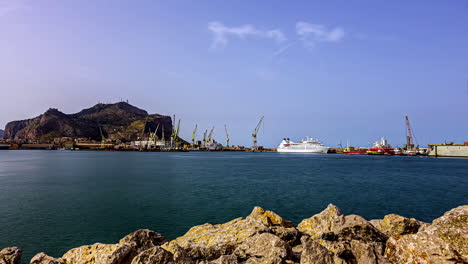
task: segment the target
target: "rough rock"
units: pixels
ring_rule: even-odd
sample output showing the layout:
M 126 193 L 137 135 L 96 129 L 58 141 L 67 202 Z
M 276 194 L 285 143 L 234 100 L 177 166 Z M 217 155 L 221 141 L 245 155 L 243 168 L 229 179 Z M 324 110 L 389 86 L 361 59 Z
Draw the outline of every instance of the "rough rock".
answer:
M 342 226 L 336 226 L 333 232 L 338 236 L 338 240 L 343 241 L 359 240 L 367 242 L 385 242 L 388 238 L 387 236 L 375 228 L 375 227 L 362 217 L 357 215 L 347 215 Z
M 301 255 L 300 264 L 335 264 L 335 260 L 334 254 L 327 249 L 314 239 L 306 237 L 301 238 L 303 249 Z
M 131 247 L 132 251 L 129 255 L 130 260 L 131 259 L 138 254 L 143 251 L 150 248 L 161 245 L 167 242 L 166 238 L 162 235 L 156 232 L 146 229 L 140 229 L 126 236 L 119 241 L 119 244 L 125 244 Z
M 352 240 L 350 243 L 353 257 L 357 263 L 362 264 L 391 264 L 388 259 L 387 260 L 384 256 L 385 244 L 381 243 L 369 242 L 371 243 L 365 243 L 359 240 Z
M 43 252 L 37 254 L 31 259 L 30 264 L 64 264 L 64 261 L 60 259 L 54 258 L 50 256 L 49 256 Z
M 14 247 L 7 247 L 9 248 L 5 248 L 0 251 L 0 264 L 21 264 L 22 251 L 20 248 Z
M 323 234 L 332 232 L 339 226 L 343 226 L 345 219 L 345 217 L 341 210 L 332 204 L 329 204 L 325 210 L 320 213 L 313 216 L 311 218 L 305 219 L 299 223 L 298 228 L 299 231 L 308 235 L 312 238 L 320 238 Z
M 375 227 L 388 236 L 396 234 L 401 235 L 410 234 L 416 234 L 421 226 L 422 222 L 419 221 L 413 218 L 408 218 L 395 214 L 389 214 L 384 217 L 380 224 Z
M 335 205 L 329 205 L 324 211 L 309 218 L 302 221 L 299 225 L 299 230 L 310 236 L 310 240 L 326 249 L 333 259 L 333 263 L 378 263 L 379 259 L 383 263 L 387 263 L 383 255 L 386 241 L 388 237 L 377 229 L 374 225 L 362 217 L 357 215 L 344 215 Z M 323 255 L 323 249 L 312 244 L 318 250 L 317 252 Z M 303 242 L 304 251 L 305 247 L 304 241 L 309 240 L 306 238 Z
M 378 229 L 380 228 L 380 223 L 384 220 L 380 219 L 371 219 L 373 220 L 369 220 L 369 224 L 370 222 L 374 227 Z
M 352 240 L 360 240 L 366 242 L 378 242 L 385 243 L 388 237 L 375 228 L 372 224 L 362 217 L 357 215 L 349 215 L 345 216 L 340 209 L 331 204 L 323 211 L 309 218 L 304 220 L 298 225 L 298 230 L 310 236 L 311 239 L 319 239 L 320 244 L 333 252 L 345 250 L 345 246 L 342 242 L 349 242 Z
M 428 234 L 421 233 L 406 235 L 401 236 L 397 235 L 391 236 L 386 245 L 385 255 L 392 263 L 405 264 L 415 263 L 422 264 L 431 264 L 429 263 L 445 264 L 464 263 L 460 254 L 456 251 L 447 243 L 442 239 Z
M 263 208 L 256 206 L 247 218 L 248 219 L 254 219 L 269 227 L 273 233 L 286 242 L 291 245 L 295 245 L 299 240 L 299 231 L 295 227 L 293 223 L 284 219 L 277 214 L 271 211 L 265 211 Z
M 268 213 L 257 206 L 247 218 L 238 218 L 223 224 L 213 225 L 209 224 L 205 224 L 193 227 L 184 235 L 172 241 L 185 249 L 190 257 L 195 260 L 214 260 L 223 255 L 231 255 L 239 244 L 248 238 L 261 233 L 273 232 L 272 227 L 283 228 L 290 228 L 291 224 L 280 217 L 273 213 Z
M 131 253 L 132 249 L 131 247 L 125 244 L 105 244 L 97 243 L 92 245 L 87 245 L 72 249 L 67 252 L 63 255 L 61 259 L 67 264 L 125 264 L 128 260 L 127 256 Z
M 136 256 L 132 261 L 131 264 L 172 264 L 174 263 L 173 258 L 173 254 L 159 246 L 156 246 L 143 251 Z
M 238 257 L 243 260 L 247 260 L 247 263 L 279 264 L 291 257 L 291 249 L 288 244 L 275 235 L 268 233 L 262 233 L 248 238 L 241 244 L 237 247 L 234 253 Z
M 239 264 L 237 256 L 233 255 L 222 255 L 222 256 L 217 259 L 218 260 L 213 261 L 213 263 L 218 264 Z
M 164 244 L 161 247 L 166 250 L 172 253 L 173 255 L 174 263 L 179 264 L 191 264 L 195 262 L 190 258 L 185 250 L 177 244 L 173 242 L 169 242 Z
M 425 229 L 424 232 L 425 233 L 436 236 L 442 239 L 462 255 L 464 261 L 468 262 L 468 205 L 464 205 L 453 209 L 447 212 L 442 216 L 434 220 L 432 224 Z

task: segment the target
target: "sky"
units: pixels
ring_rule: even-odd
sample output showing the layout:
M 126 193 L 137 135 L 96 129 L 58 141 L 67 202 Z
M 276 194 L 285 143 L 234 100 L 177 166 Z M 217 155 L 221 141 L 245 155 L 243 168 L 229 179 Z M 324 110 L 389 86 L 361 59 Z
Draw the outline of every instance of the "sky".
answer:
M 100 102 L 109 103 L 125 100 L 149 112 L 176 116 L 181 119 L 181 137 L 189 139 L 196 123 L 199 128 L 197 136 L 201 137 L 204 130 L 215 126 L 214 138 L 221 142 L 225 140 L 224 125 L 228 127 L 232 144 L 251 146 L 251 134 L 261 116 L 266 117 L 258 135 L 259 146 L 275 147 L 285 136 L 297 141 L 309 135 L 334 148 L 340 143 L 366 147 L 385 136 L 393 146 L 403 146 L 406 137 L 405 115 L 408 115 L 418 144 L 468 141 L 468 0 L 440 0 L 282 1 L 233 1 L 79 0 L 0 0 L 0 128 L 10 121 L 35 117 L 52 107 L 67 113 L 74 113 Z

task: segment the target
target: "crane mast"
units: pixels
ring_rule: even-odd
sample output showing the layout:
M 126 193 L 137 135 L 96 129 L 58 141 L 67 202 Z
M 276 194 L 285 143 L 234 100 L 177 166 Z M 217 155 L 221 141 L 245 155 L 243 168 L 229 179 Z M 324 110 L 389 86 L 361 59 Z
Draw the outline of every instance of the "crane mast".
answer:
M 258 149 L 257 140 L 257 135 L 263 121 L 264 117 L 263 115 L 257 125 L 252 134 L 253 142 L 253 144 L 252 149 L 254 150 Z
M 104 148 L 104 146 L 106 139 L 104 136 L 101 126 L 99 126 L 99 128 L 101 136 L 101 148 Z
M 155 133 L 151 133 L 150 136 L 149 141 L 153 141 L 154 143 L 155 144 L 156 144 L 157 138 L 157 132 L 159 128 L 160 124 L 161 123 L 158 123 L 154 132 Z
M 230 140 L 229 135 L 227 130 L 227 126 L 225 124 L 226 139 L 226 147 L 229 148 L 229 144 Z
M 192 134 L 191 140 L 192 144 L 192 148 L 195 144 L 195 140 L 197 128 L 197 124 L 196 124 Z
M 207 132 L 209 131 L 205 130 L 205 132 L 203 134 L 203 147 L 206 147 L 206 140 Z
M 181 120 L 179 119 L 177 124 L 177 128 L 176 128 L 174 136 L 174 140 L 177 141 L 179 134 L 180 130 L 180 126 Z
M 407 142 L 406 147 L 408 150 L 413 149 L 414 145 L 413 137 L 411 128 L 408 116 L 405 116 L 406 125 L 407 129 Z
M 208 142 L 212 142 L 212 138 L 214 130 L 214 126 L 210 131 L 209 135 L 208 136 Z

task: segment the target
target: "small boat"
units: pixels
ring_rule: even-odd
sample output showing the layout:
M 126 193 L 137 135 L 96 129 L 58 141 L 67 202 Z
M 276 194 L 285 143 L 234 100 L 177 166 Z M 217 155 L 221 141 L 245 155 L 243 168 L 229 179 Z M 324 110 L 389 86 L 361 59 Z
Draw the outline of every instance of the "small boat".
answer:
M 366 155 L 367 153 L 367 149 L 357 149 L 351 146 L 347 146 L 343 151 L 343 154 L 354 155 Z

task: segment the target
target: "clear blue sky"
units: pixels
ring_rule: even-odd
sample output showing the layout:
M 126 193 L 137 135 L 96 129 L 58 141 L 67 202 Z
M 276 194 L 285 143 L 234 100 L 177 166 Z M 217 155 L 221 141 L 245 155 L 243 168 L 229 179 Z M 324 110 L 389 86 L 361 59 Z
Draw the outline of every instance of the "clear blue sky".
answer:
M 405 134 L 404 115 L 409 115 L 419 144 L 468 141 L 468 2 L 464 0 L 445 1 L 396 1 L 373 0 L 361 1 L 158 1 L 82 0 L 78 1 L 50 0 L 0 0 L 0 128 L 11 120 L 24 119 L 39 115 L 50 107 L 55 107 L 66 113 L 73 113 L 100 102 L 115 102 L 122 98 L 152 113 L 175 114 L 182 119 L 182 136 L 188 139 L 196 122 L 203 130 L 215 126 L 215 139 L 224 140 L 224 124 L 228 124 L 232 144 L 251 145 L 250 135 L 260 116 L 265 115 L 265 125 L 259 135 L 259 144 L 275 147 L 284 136 L 297 140 L 309 135 L 331 146 L 350 140 L 353 145 L 365 146 L 385 135 L 393 145 L 403 145 Z

